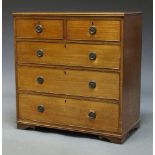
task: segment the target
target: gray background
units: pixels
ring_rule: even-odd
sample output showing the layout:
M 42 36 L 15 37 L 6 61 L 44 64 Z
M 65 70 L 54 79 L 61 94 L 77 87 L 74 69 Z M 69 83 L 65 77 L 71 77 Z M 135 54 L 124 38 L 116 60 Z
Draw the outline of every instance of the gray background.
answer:
M 3 134 L 3 155 L 8 155 L 12 154 L 19 155 L 57 155 L 61 154 L 68 155 L 88 155 L 111 155 L 115 154 L 124 155 L 135 155 L 139 154 L 150 155 L 152 154 L 152 76 L 152 54 L 152 16 L 152 10 L 153 5 L 151 0 L 122 0 L 118 1 L 114 0 L 75 0 L 77 1 L 69 0 L 33 0 L 29 1 L 17 0 L 3 0 L 3 72 Z M 96 139 L 92 136 L 85 136 L 80 134 L 54 131 L 50 132 L 29 131 L 21 130 L 16 129 L 15 117 L 16 113 L 15 106 L 15 88 L 14 65 L 13 38 L 13 20 L 11 14 L 13 12 L 17 12 L 20 11 L 87 11 L 144 11 L 143 20 L 143 34 L 142 57 L 142 76 L 141 107 L 141 128 L 122 145 L 115 144 L 109 143 Z

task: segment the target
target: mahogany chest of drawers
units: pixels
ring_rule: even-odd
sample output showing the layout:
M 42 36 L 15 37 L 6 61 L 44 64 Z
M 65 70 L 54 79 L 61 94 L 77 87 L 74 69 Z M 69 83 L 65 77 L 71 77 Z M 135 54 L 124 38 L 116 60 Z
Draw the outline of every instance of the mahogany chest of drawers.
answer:
M 73 131 L 93 134 L 116 143 L 122 143 L 133 130 L 139 128 L 140 104 L 140 88 L 141 44 L 142 22 L 142 17 L 140 12 L 121 13 L 106 13 L 101 13 L 13 13 L 14 19 L 15 59 L 16 72 L 17 116 L 17 127 L 24 129 L 31 127 L 34 128 L 38 126 Z

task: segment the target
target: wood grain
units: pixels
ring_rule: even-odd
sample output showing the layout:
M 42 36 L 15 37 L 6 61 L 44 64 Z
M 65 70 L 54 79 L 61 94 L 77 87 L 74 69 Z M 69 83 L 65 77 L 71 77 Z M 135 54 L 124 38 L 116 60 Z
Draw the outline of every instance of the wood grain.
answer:
M 31 63 L 42 64 L 57 65 L 78 66 L 86 67 L 101 68 L 106 68 L 119 69 L 120 61 L 120 46 L 118 45 L 108 45 L 78 44 L 74 44 L 54 43 L 34 42 L 21 42 L 21 41 L 17 43 L 17 57 L 18 63 Z M 91 52 L 95 52 L 97 57 L 96 60 L 93 61 L 89 59 L 89 55 Z M 40 49 L 42 49 L 44 53 L 44 57 L 37 57 L 36 52 Z
M 69 124 L 75 126 L 82 126 L 93 129 L 103 130 L 108 131 L 112 131 L 114 132 L 118 130 L 118 119 L 119 113 L 118 111 L 119 109 L 117 104 L 103 103 L 97 103 L 89 101 L 82 101 L 70 99 L 65 99 L 53 97 L 40 96 L 34 95 L 30 95 L 20 94 L 19 97 L 20 104 L 19 105 L 19 115 L 21 120 L 27 120 L 36 121 L 41 123 L 60 124 L 64 125 Z M 93 120 L 89 119 L 88 114 L 91 110 L 96 112 L 96 119 Z M 37 111 L 38 104 L 39 105 L 43 105 L 45 109 L 46 110 L 42 113 Z
M 110 99 L 114 99 L 118 100 L 119 98 L 119 74 L 117 73 L 100 72 L 88 71 L 69 70 L 57 69 L 53 69 L 37 67 L 31 67 L 22 66 L 18 67 L 18 89 L 25 90 L 31 90 L 39 92 L 44 92 L 60 94 L 83 96 Z M 43 84 L 38 84 L 36 81 L 37 77 L 39 77 L 39 76 L 43 77 L 45 81 Z M 96 88 L 94 89 L 89 88 L 89 82 L 91 81 L 95 81 L 96 83 Z
M 29 18 L 31 19 L 17 19 L 15 20 L 16 32 L 15 36 L 18 38 L 30 38 L 47 39 L 63 39 L 63 20 L 57 20 L 37 19 L 33 19 Z M 37 24 L 42 25 L 43 29 L 44 30 L 40 33 L 37 33 L 35 30 L 35 28 Z
M 120 41 L 120 21 L 102 20 L 78 20 L 74 19 L 76 20 L 68 20 L 67 23 L 67 39 L 70 40 L 96 40 L 113 41 Z M 90 35 L 89 32 L 89 27 L 91 26 L 94 25 L 96 27 L 97 31 L 95 35 Z
M 106 138 L 112 142 L 117 143 L 122 143 L 128 136 L 131 132 L 139 127 L 140 113 L 140 90 L 141 58 L 142 21 L 141 12 L 65 12 L 48 12 L 40 13 L 30 12 L 24 13 L 13 13 L 14 19 L 14 33 L 16 80 L 17 122 L 19 128 L 35 127 L 39 126 L 94 134 Z M 96 51 L 97 57 L 95 61 L 90 61 L 88 57 L 89 51 Z M 92 110 L 96 112 L 97 116 L 95 120 L 88 119 L 88 112 Z M 90 36 L 88 29 L 93 25 L 98 29 L 96 34 Z M 42 24 L 44 29 L 42 33 L 36 33 L 35 28 L 36 24 Z M 44 56 L 40 58 L 36 56 L 36 50 L 44 49 Z M 37 111 L 37 105 L 44 104 L 45 110 L 42 114 Z M 36 80 L 37 76 L 43 76 L 44 80 L 44 84 L 38 84 Z M 87 84 L 91 81 L 96 82 L 96 88 L 91 90 Z
M 124 23 L 124 44 L 123 63 L 123 69 L 122 71 L 123 75 L 122 98 L 122 116 L 121 114 L 122 120 L 122 126 L 123 132 L 128 132 L 131 127 L 135 122 L 139 120 L 140 116 L 140 93 L 141 73 L 141 53 L 142 25 L 142 16 L 138 15 L 136 16 L 125 16 Z

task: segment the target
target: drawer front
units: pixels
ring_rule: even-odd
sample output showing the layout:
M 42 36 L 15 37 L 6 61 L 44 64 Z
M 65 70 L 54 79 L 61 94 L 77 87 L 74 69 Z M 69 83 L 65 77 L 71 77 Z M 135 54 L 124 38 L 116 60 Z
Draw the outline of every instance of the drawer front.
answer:
M 118 20 L 83 20 L 71 20 L 67 21 L 67 39 L 72 40 L 92 40 L 109 41 L 120 41 L 120 21 Z
M 99 45 L 79 44 L 66 44 L 66 47 L 64 44 L 60 43 L 53 43 L 33 42 L 18 42 L 17 45 L 17 52 L 18 62 L 21 63 L 31 63 L 48 64 L 57 65 L 78 66 L 90 67 L 99 68 L 108 68 L 119 69 L 120 57 L 120 46 L 116 45 Z
M 22 120 L 31 121 L 35 121 L 41 123 L 47 123 L 52 125 L 56 124 L 73 126 L 80 127 L 84 127 L 92 129 L 102 130 L 109 131 L 118 131 L 119 113 L 119 108 L 118 104 L 106 103 L 87 101 L 72 99 L 68 99 L 52 97 L 43 96 L 31 95 L 20 94 L 19 97 L 19 119 Z
M 57 69 L 38 67 L 31 67 L 21 66 L 23 67 L 18 67 L 18 89 L 25 90 L 30 90 L 40 92 L 52 93 L 59 94 L 63 94 L 79 96 L 93 97 L 100 98 L 115 99 L 119 99 L 119 74 L 117 73 L 88 71 L 70 70 Z
M 63 39 L 63 20 L 48 20 L 44 19 L 40 20 L 34 19 L 16 19 L 15 24 L 16 24 L 16 28 L 15 33 L 16 31 L 16 37 L 23 38 L 28 38 L 45 39 Z

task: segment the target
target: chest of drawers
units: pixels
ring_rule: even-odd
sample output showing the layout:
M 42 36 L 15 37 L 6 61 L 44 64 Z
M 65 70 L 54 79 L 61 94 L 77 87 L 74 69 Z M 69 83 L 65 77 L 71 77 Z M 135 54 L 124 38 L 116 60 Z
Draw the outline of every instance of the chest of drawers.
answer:
M 93 134 L 116 143 L 122 143 L 133 130 L 139 128 L 140 104 L 140 82 L 141 44 L 142 18 L 140 12 L 126 13 L 76 13 L 35 13 L 13 13 L 14 21 L 15 59 L 16 75 L 17 123 L 17 127 L 22 129 L 39 127 L 37 126 L 87 133 Z

